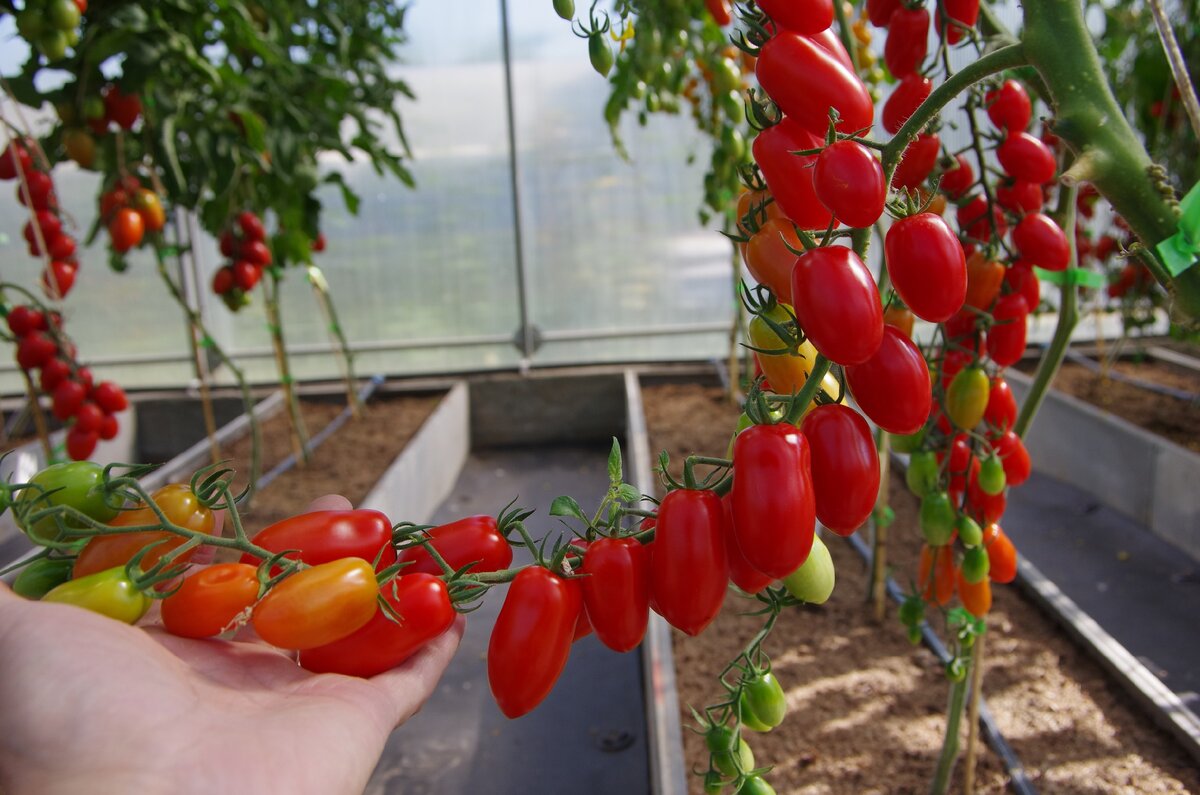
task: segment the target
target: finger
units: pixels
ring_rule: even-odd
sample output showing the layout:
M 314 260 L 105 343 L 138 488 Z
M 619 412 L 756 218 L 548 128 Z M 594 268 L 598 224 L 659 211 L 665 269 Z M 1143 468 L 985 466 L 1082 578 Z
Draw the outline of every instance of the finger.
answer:
M 465 617 L 459 615 L 449 629 L 400 666 L 371 678 L 371 682 L 383 688 L 390 698 L 393 707 L 394 725 L 398 726 L 414 715 L 431 695 L 458 647 L 465 628 Z
M 312 501 L 305 512 L 337 510 L 351 510 L 353 507 L 350 501 L 343 496 L 335 494 L 329 494 L 318 498 Z

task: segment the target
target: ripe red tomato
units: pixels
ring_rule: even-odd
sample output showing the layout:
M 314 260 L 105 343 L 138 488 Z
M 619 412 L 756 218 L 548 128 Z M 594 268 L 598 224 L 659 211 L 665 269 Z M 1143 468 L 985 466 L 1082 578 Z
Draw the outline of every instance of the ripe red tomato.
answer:
M 965 155 L 960 154 L 955 157 L 955 166 L 947 170 L 943 174 L 940 185 L 942 191 L 951 199 L 958 199 L 967 193 L 975 184 L 975 175 L 973 169 Z
M 253 628 L 265 642 L 283 649 L 302 650 L 326 645 L 349 635 L 368 623 L 376 613 L 379 590 L 371 564 L 359 558 L 348 557 L 307 568 L 293 574 L 275 586 L 257 603 L 252 614 Z
M 992 206 L 992 218 L 990 223 L 988 216 L 988 200 L 980 193 L 966 203 L 960 206 L 956 212 L 956 219 L 959 227 L 968 238 L 981 242 L 988 241 L 993 236 L 993 222 L 996 236 L 1003 237 L 1007 230 L 1007 224 L 1003 212 L 999 206 Z
M 1070 247 L 1066 235 L 1054 220 L 1041 212 L 1033 212 L 1021 219 L 1013 230 L 1012 240 L 1021 258 L 1039 267 L 1052 271 L 1066 270 L 1070 261 Z
M 268 246 L 261 240 L 247 240 L 240 248 L 239 257 L 260 267 L 270 266 L 272 260 L 272 255 Z
M 834 20 L 834 12 L 832 0 L 763 0 L 757 4 L 779 27 L 805 35 L 815 35 L 831 27 Z
M 887 27 L 894 12 L 902 6 L 900 0 L 867 0 L 866 7 L 869 20 L 871 24 L 877 27 Z
M 1010 429 L 993 442 L 993 446 L 1003 465 L 1008 486 L 1018 486 L 1025 482 L 1031 474 L 1031 458 L 1021 438 Z
M 273 553 L 289 550 L 298 550 L 287 555 L 288 559 L 299 560 L 313 566 L 345 558 L 359 558 L 370 561 L 379 560 L 377 569 L 381 570 L 396 562 L 397 556 L 392 544 L 392 526 L 387 517 L 379 511 L 365 509 L 345 510 L 315 511 L 287 518 L 268 526 L 255 535 L 252 540 L 257 545 Z M 240 562 L 256 565 L 261 562 L 259 558 L 245 552 Z
M 32 158 L 27 148 L 14 138 L 0 156 L 0 180 L 12 180 L 17 178 L 19 172 L 28 175 L 32 170 Z
M 705 5 L 710 15 L 716 24 L 721 27 L 726 27 L 732 23 L 732 18 L 729 0 L 705 0 Z
M 930 18 L 929 12 L 923 8 L 909 8 L 902 5 L 892 13 L 888 23 L 888 34 L 885 41 L 884 60 L 890 72 L 897 78 L 901 78 L 916 71 L 926 57 Z
M 852 140 L 846 139 L 827 146 L 817 158 L 812 179 L 817 198 L 840 222 L 853 227 L 868 227 L 875 223 L 883 213 L 888 190 L 881 163 L 867 148 Z
M 774 425 L 755 425 L 744 430 L 735 438 L 733 455 L 735 476 L 731 496 L 734 530 L 738 545 L 747 562 L 760 572 L 778 579 L 789 575 L 805 562 L 812 548 L 816 515 L 811 456 L 808 441 L 796 427 L 786 422 Z
M 580 572 L 588 576 L 582 577 L 582 589 L 585 611 L 592 627 L 603 644 L 617 652 L 628 652 L 640 644 L 648 623 L 650 586 L 649 575 L 649 552 L 637 541 L 630 538 L 600 538 L 590 544 L 585 552 Z
M 720 609 L 729 579 L 729 570 L 722 529 L 723 519 L 721 502 L 715 493 L 709 490 L 677 489 L 667 494 L 659 507 L 650 564 L 652 597 L 661 615 L 673 626 L 690 635 L 697 635 L 713 620 Z
M 1032 104 L 1024 87 L 1017 81 L 1008 78 L 999 88 L 988 91 L 985 96 L 988 117 L 997 128 L 1007 132 L 1021 132 L 1027 128 L 1032 116 Z
M 215 272 L 212 285 L 213 292 L 218 295 L 225 295 L 235 288 L 233 269 L 231 265 L 225 265 Z
M 110 84 L 103 89 L 102 94 L 107 119 L 114 122 L 123 129 L 127 130 L 131 129 L 142 111 L 141 101 L 138 96 L 134 94 L 127 95 L 122 93 L 118 87 Z
M 988 331 L 986 343 L 988 355 L 1000 367 L 1008 367 L 1017 362 L 1025 352 L 1028 309 L 1024 296 L 1015 293 L 1001 296 L 997 301 L 992 313 L 995 323 Z
M 913 72 L 902 77 L 884 104 L 882 115 L 882 123 L 885 130 L 894 136 L 916 110 L 928 97 L 932 91 L 932 81 L 917 72 Z
M 52 359 L 43 366 L 39 378 L 39 385 L 43 392 L 52 394 L 56 387 L 70 376 L 70 367 L 66 362 L 60 359 Z
M 932 213 L 922 213 L 897 220 L 886 233 L 885 243 L 887 268 L 895 289 L 907 306 L 919 317 L 934 323 L 947 320 L 962 308 L 967 292 L 967 270 L 963 249 L 954 233 L 941 217 Z
M 76 252 L 76 242 L 69 234 L 61 233 L 52 240 L 48 242 L 47 248 L 48 252 L 53 259 L 66 261 L 73 260 Z
M 785 117 L 779 123 L 760 132 L 753 142 L 753 154 L 774 197 L 775 202 L 787 217 L 804 229 L 826 229 L 831 219 L 831 214 L 818 199 L 813 185 L 812 168 L 816 156 L 796 156 L 791 152 L 819 148 L 824 140 L 807 131 L 792 119 Z
M 59 384 L 54 391 L 52 403 L 52 409 L 55 416 L 62 421 L 74 416 L 82 404 L 87 395 L 87 388 L 80 382 L 73 380 L 68 380 Z
M 750 594 L 757 594 L 773 582 L 775 578 L 758 571 L 745 559 L 737 542 L 732 511 L 732 500 L 728 493 L 721 498 L 724 517 L 723 530 L 731 580 L 739 589 Z
M 400 622 L 390 619 L 380 607 L 367 624 L 347 636 L 330 644 L 300 651 L 299 660 L 301 667 L 316 673 L 334 673 L 363 677 L 375 676 L 399 665 L 447 630 L 454 623 L 455 613 L 445 583 L 433 574 L 413 573 L 398 577 L 380 588 L 380 593 L 401 618 Z
M 1015 179 L 1034 183 L 1040 185 L 1054 180 L 1057 167 L 1053 152 L 1039 139 L 1026 132 L 1015 132 L 1009 134 L 996 149 L 996 154 L 1004 170 Z
M 981 251 L 975 251 L 967 260 L 967 291 L 962 312 L 970 316 L 971 325 L 974 326 L 974 315 L 964 307 L 972 307 L 986 311 L 990 308 L 998 295 L 1006 273 L 1005 267 L 998 262 L 991 260 Z
M 883 331 L 882 308 L 874 279 L 857 255 L 851 249 L 841 246 L 827 246 L 808 251 L 797 258 L 792 274 L 792 292 L 797 320 L 806 335 L 819 352 L 834 362 L 844 365 L 859 364 L 868 360 L 878 350 Z
M 862 411 L 878 426 L 893 434 L 911 434 L 923 427 L 929 415 L 932 401 L 930 376 L 924 357 L 914 343 L 900 330 L 893 326 L 885 326 L 881 344 L 876 354 L 864 363 L 846 368 L 845 373 L 848 387 Z
M 855 68 L 851 58 L 835 28 L 831 26 L 820 33 L 807 37 L 813 42 L 822 47 L 849 71 L 854 72 Z
M 180 637 L 201 638 L 213 637 L 226 629 L 237 616 L 253 604 L 258 597 L 259 585 L 256 566 L 239 563 L 223 563 L 204 568 L 186 577 L 178 590 L 162 601 L 161 614 L 165 631 Z
M 231 229 L 227 229 L 221 233 L 219 240 L 219 250 L 222 256 L 232 258 L 237 247 L 237 242 Z
M 906 147 L 899 163 L 893 173 L 892 185 L 893 189 L 915 189 L 927 179 L 935 166 L 939 155 L 940 139 L 935 133 L 921 133 Z
M 53 182 L 49 174 L 32 168 L 25 174 L 25 187 L 28 191 L 32 207 L 37 210 L 48 210 L 56 204 L 53 193 Z M 26 206 L 26 189 L 18 189 L 17 196 L 19 203 Z
M 879 460 L 873 436 L 867 422 L 853 409 L 836 403 L 816 407 L 804 417 L 801 428 L 811 450 L 811 469 L 817 519 L 826 527 L 842 536 L 849 536 L 870 516 L 878 496 L 880 480 Z
M 502 712 L 509 718 L 517 718 L 531 711 L 549 694 L 566 664 L 582 603 L 579 580 L 566 580 L 537 565 L 521 569 L 512 582 L 492 632 L 487 655 L 488 677 L 492 693 Z
M 1040 304 L 1040 281 L 1033 271 L 1031 263 L 1019 259 L 1009 267 L 1005 275 L 1005 283 L 1009 289 L 1025 298 L 1026 306 L 1032 311 Z
M 243 211 L 237 218 L 238 225 L 242 233 L 243 238 L 248 241 L 261 241 L 265 239 L 265 230 L 260 219 L 255 213 L 248 211 Z
M 979 10 L 979 0 L 943 0 L 941 14 L 937 15 L 938 30 L 941 35 L 945 27 L 945 40 L 952 45 L 960 41 L 964 33 L 962 28 L 973 28 L 977 22 Z M 945 25 L 942 18 L 942 13 L 946 17 Z M 961 27 L 953 22 L 960 23 Z
M 110 440 L 116 437 L 119 431 L 119 424 L 117 419 L 111 415 L 105 415 L 102 421 L 100 432 L 100 438 L 104 440 Z
M 311 248 L 313 252 L 318 253 L 325 251 L 327 243 L 325 235 L 322 233 L 318 233 L 317 237 L 313 241 Z
M 41 367 L 52 359 L 58 350 L 56 343 L 46 335 L 37 331 L 29 333 L 19 340 L 17 350 L 17 362 L 22 369 L 29 370 Z
M 59 298 L 65 298 L 72 288 L 75 281 L 78 268 L 77 262 L 53 260 L 48 268 L 43 271 L 42 278 L 43 289 L 47 297 L 54 299 Z
M 46 329 L 46 323 L 45 316 L 39 311 L 25 305 L 18 305 L 8 312 L 6 320 L 8 326 L 15 336 L 22 337 L 35 331 Z
M 234 285 L 239 289 L 245 292 L 252 290 L 254 286 L 258 283 L 262 275 L 262 269 L 255 264 L 244 260 L 239 260 L 233 263 L 231 272 Z
M 1006 210 L 1018 215 L 1040 211 L 1043 207 L 1044 199 L 1041 185 L 1032 182 L 1008 180 L 1004 180 L 997 185 L 995 193 L 997 202 Z
M 128 208 L 121 208 L 116 211 L 108 226 L 113 250 L 123 253 L 140 244 L 144 235 L 144 223 L 141 215 L 135 210 Z
M 99 432 L 103 420 L 104 414 L 100 407 L 93 402 L 87 400 L 79 409 L 76 414 L 74 427 L 82 432 Z
M 73 426 L 66 436 L 65 445 L 69 458 L 75 461 L 85 461 L 90 458 L 99 440 L 99 433 L 95 431 L 87 431 Z
M 139 552 L 151 543 L 159 542 L 141 560 L 141 569 L 147 570 L 157 563 L 164 555 L 184 545 L 186 538 L 164 531 L 141 531 L 111 535 L 93 536 L 78 554 L 72 575 L 77 578 L 126 564 Z M 211 534 L 215 526 L 215 517 L 212 510 L 202 505 L 189 485 L 176 483 L 160 487 L 150 497 L 172 524 L 198 533 Z M 144 505 L 120 513 L 108 523 L 114 527 L 129 527 L 160 524 L 153 510 Z M 193 553 L 187 552 L 174 560 L 185 563 Z
M 756 65 L 756 74 L 762 87 L 783 112 L 813 134 L 823 137 L 829 125 L 829 108 L 836 108 L 840 116 L 836 130 L 846 133 L 870 129 L 874 118 L 874 109 L 870 95 L 860 79 L 822 46 L 799 34 L 785 30 L 778 33 L 762 46 Z
M 432 545 L 448 564 L 456 571 L 472 563 L 471 573 L 493 572 L 508 568 L 513 561 L 513 550 L 499 531 L 496 519 L 490 516 L 480 515 L 467 517 L 428 530 Z M 397 562 L 412 564 L 404 567 L 403 573 L 422 572 L 441 576 L 443 571 L 424 546 L 406 548 L 397 554 Z
M 91 392 L 91 397 L 105 413 L 114 414 L 124 410 L 128 407 L 128 399 L 124 391 L 117 385 L 110 381 L 104 381 L 94 386 Z
M 993 379 L 988 402 L 984 415 L 984 421 L 990 426 L 1002 432 L 1010 429 L 1015 423 L 1018 411 L 1015 399 L 1011 389 L 1004 378 L 998 376 Z

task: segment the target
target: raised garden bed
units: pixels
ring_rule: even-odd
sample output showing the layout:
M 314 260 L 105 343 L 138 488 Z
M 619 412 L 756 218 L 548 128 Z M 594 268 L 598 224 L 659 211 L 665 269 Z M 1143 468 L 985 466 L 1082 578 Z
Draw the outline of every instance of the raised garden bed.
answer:
M 774 732 L 749 738 L 761 762 L 776 765 L 769 777 L 778 791 L 848 792 L 918 792 L 926 790 L 941 742 L 948 685 L 941 667 L 927 650 L 911 647 L 895 615 L 876 626 L 865 603 L 867 567 L 846 542 L 826 534 L 840 580 L 831 601 L 823 607 L 791 612 L 768 641 L 767 650 L 788 693 L 790 718 Z M 1044 792 L 1068 791 L 1176 793 L 1200 790 L 1200 774 L 1190 759 L 1096 664 L 1015 588 L 995 587 L 983 691 L 1004 735 L 1021 760 L 1032 783 Z M 687 453 L 723 454 L 737 415 L 719 387 L 678 384 L 649 385 L 642 391 L 652 454 L 666 448 L 675 460 Z M 731 595 L 714 625 L 694 640 L 675 632 L 675 654 L 683 723 L 690 723 L 687 704 L 703 705 L 714 698 L 715 676 L 757 629 L 756 620 L 738 615 L 753 604 Z M 920 534 L 915 525 L 915 503 L 898 477 L 891 485 L 896 518 L 889 555 L 897 579 L 906 584 L 913 575 Z M 995 755 L 981 748 L 977 791 L 1002 792 L 1008 779 Z M 708 759 L 700 736 L 684 731 L 687 766 L 705 768 Z M 690 791 L 701 792 L 701 779 L 693 778 Z

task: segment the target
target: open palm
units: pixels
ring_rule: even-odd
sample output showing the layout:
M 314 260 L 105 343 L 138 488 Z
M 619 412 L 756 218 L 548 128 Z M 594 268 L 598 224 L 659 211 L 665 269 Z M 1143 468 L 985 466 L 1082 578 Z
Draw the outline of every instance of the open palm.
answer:
M 363 790 L 391 730 L 414 714 L 432 691 L 459 643 L 462 621 L 401 666 L 371 679 L 310 673 L 298 667 L 290 655 L 255 640 L 191 640 L 168 635 L 159 628 L 135 628 L 71 606 L 26 601 L 0 585 L 0 791 L 12 793 L 223 792 L 354 793 Z M 323 498 L 321 508 L 340 507 Z

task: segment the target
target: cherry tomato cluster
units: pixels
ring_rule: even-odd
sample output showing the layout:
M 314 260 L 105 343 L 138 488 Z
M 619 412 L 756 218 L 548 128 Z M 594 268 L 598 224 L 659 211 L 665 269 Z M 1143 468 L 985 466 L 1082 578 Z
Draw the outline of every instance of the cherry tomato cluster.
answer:
M 75 347 L 62 330 L 60 315 L 29 305 L 18 305 L 7 311 L 6 322 L 17 341 L 16 359 L 20 367 L 31 375 L 38 370 L 35 382 L 52 400 L 52 410 L 55 417 L 71 424 L 66 438 L 66 451 L 73 460 L 83 460 L 90 456 L 99 440 L 115 438 L 120 428 L 116 415 L 127 408 L 128 400 L 122 389 L 110 381 L 95 383 L 89 369 L 78 365 L 75 359 Z
M 156 192 L 144 186 L 138 176 L 127 174 L 118 179 L 100 198 L 100 216 L 110 235 L 110 244 L 114 252 L 123 254 L 147 241 L 147 233 L 156 234 L 162 231 L 165 225 L 166 217 L 162 201 Z
M 87 0 L 46 0 L 42 2 L 31 2 L 27 0 L 23 8 L 16 16 L 17 32 L 50 62 L 62 60 L 66 56 L 68 48 L 75 46 L 79 40 L 79 27 L 83 14 L 87 9 Z
M 231 310 L 236 311 L 249 303 L 249 294 L 261 279 L 264 271 L 272 262 L 272 254 L 266 242 L 265 228 L 259 216 L 250 211 L 242 211 L 224 231 L 220 237 L 219 244 L 221 254 L 230 260 L 215 273 L 212 284 L 213 292 L 222 298 Z M 319 235 L 313 246 L 314 251 L 324 250 L 324 237 Z
M 53 300 L 64 298 L 74 285 L 79 265 L 76 254 L 77 246 L 75 239 L 66 231 L 51 175 L 37 165 L 27 143 L 14 138 L 0 156 L 0 180 L 17 180 L 17 201 L 30 209 L 31 219 L 24 225 L 23 232 L 31 257 L 44 257 L 47 261 L 41 280 L 43 290 L 47 297 Z

